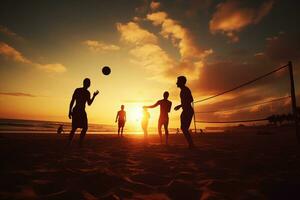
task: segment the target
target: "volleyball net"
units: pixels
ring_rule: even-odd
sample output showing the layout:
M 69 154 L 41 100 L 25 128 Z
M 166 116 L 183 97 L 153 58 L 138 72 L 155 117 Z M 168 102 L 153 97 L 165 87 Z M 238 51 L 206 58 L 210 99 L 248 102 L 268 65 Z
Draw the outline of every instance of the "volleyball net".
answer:
M 278 67 L 273 70 L 245 82 L 239 84 L 229 89 L 193 102 L 194 112 L 194 129 L 196 133 L 200 123 L 205 125 L 224 124 L 251 123 L 255 123 L 259 124 L 272 122 L 273 117 L 283 115 L 285 116 L 283 120 L 288 120 L 296 124 L 296 130 L 298 127 L 297 110 L 294 83 L 292 62 L 290 62 L 285 65 Z

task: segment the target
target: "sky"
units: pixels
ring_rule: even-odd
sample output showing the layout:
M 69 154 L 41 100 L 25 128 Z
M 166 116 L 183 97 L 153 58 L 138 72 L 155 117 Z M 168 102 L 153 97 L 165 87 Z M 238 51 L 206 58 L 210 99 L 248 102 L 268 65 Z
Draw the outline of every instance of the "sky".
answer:
M 51 1 L 25 0 L 27 1 L 2 0 L 0 10 L 0 118 L 31 119 L 57 121 L 69 121 L 68 116 L 69 103 L 75 89 L 82 86 L 83 79 L 87 77 L 91 79 L 91 95 L 96 89 L 100 91 L 93 104 L 87 107 L 89 123 L 114 124 L 116 114 L 123 103 L 127 112 L 129 127 L 139 127 L 142 105 L 150 105 L 161 99 L 164 91 L 169 91 L 173 107 L 180 103 L 179 90 L 176 86 L 176 78 L 184 74 L 188 79 L 187 86 L 191 89 L 195 101 L 220 93 L 293 61 L 296 92 L 299 101 L 300 30 L 297 22 L 299 18 L 299 3 L 291 0 L 246 0 L 242 1 L 232 0 L 172 0 L 152 1 L 148 0 L 116 1 Z M 255 104 L 290 95 L 288 71 L 285 69 L 241 89 L 195 105 L 196 112 L 223 111 L 195 114 L 198 120 L 213 121 L 260 118 L 277 113 L 289 113 L 291 108 L 289 97 L 283 101 L 231 111 L 222 110 Z M 180 111 L 170 113 L 170 127 L 179 127 Z M 150 126 L 156 126 L 160 108 L 150 110 Z M 108 76 L 104 76 L 101 72 L 102 66 L 109 66 L 113 72 Z M 199 127 L 208 126 L 200 123 Z

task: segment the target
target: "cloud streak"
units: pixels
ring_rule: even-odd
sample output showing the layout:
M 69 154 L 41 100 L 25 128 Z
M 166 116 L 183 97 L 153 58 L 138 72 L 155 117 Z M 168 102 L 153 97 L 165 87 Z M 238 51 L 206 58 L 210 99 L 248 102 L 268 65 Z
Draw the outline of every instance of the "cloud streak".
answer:
M 92 40 L 85 40 L 84 42 L 83 40 L 83 44 L 87 46 L 91 51 L 96 52 L 112 51 L 116 51 L 120 50 L 120 47 L 116 45 L 111 44 L 107 44 L 103 42 Z
M 14 48 L 9 45 L 5 43 L 0 41 L 0 55 L 1 55 L 7 59 L 12 60 L 19 63 L 31 65 L 46 72 L 49 72 L 62 73 L 66 71 L 66 67 L 63 65 L 59 63 L 46 64 L 42 64 L 34 62 L 27 58 L 20 52 Z
M 38 96 L 29 93 L 17 92 L 0 92 L 0 95 L 10 96 L 23 97 L 36 97 Z
M 152 33 L 140 27 L 137 23 L 133 22 L 130 22 L 126 24 L 118 23 L 116 25 L 117 29 L 121 34 L 121 41 L 125 42 L 129 44 L 133 44 L 138 45 L 146 44 L 148 43 L 157 44 L 157 37 Z
M 0 41 L 0 55 L 1 55 L 7 58 L 7 59 L 11 59 L 17 62 L 28 64 L 29 64 L 33 63 L 28 59 L 20 52 L 14 48 L 5 43 Z

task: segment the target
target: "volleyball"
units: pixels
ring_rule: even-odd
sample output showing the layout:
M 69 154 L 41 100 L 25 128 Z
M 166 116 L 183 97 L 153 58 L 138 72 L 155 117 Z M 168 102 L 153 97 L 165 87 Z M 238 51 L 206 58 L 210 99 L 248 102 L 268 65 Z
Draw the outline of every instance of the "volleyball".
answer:
M 106 66 L 105 65 L 102 69 L 102 73 L 105 75 L 109 75 L 111 72 L 111 71 L 110 67 Z

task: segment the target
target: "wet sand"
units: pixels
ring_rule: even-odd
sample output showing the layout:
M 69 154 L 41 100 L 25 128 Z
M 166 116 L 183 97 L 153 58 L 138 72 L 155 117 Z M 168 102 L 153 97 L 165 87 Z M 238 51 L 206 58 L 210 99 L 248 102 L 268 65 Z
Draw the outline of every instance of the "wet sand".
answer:
M 1 134 L 0 138 L 1 158 L 1 172 L 0 199 L 86 199 L 90 200 L 101 199 L 141 199 L 164 200 L 171 199 L 190 200 L 235 199 L 300 199 L 300 148 L 293 133 L 281 132 L 273 135 L 243 134 L 220 134 L 198 135 L 193 137 L 197 147 L 192 150 L 187 149 L 183 135 L 170 135 L 170 146 L 160 145 L 157 136 L 150 136 L 148 145 L 144 143 L 143 137 L 130 135 L 120 139 L 114 135 L 87 135 L 84 147 L 78 148 L 78 134 L 70 149 L 66 147 L 67 135 L 41 134 Z

